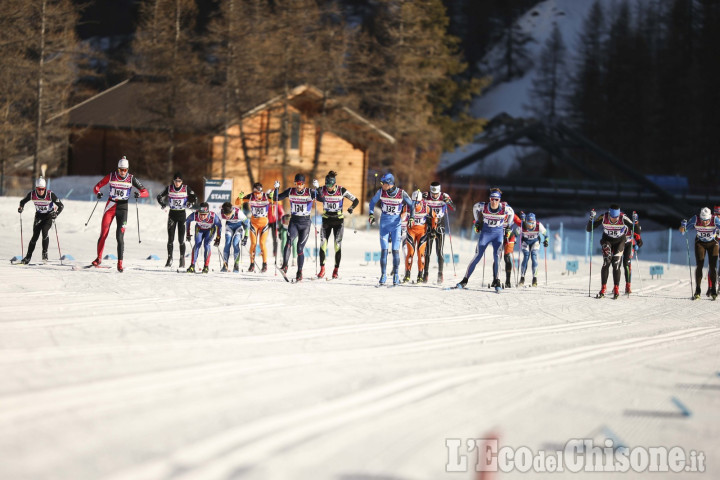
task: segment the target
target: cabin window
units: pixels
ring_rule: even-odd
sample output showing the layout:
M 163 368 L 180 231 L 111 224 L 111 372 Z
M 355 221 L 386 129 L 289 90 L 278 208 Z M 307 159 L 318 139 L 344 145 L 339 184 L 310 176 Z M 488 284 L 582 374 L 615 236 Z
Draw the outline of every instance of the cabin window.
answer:
M 291 116 L 291 124 L 290 145 L 290 149 L 298 150 L 300 146 L 300 134 L 301 126 L 300 115 L 294 112 Z

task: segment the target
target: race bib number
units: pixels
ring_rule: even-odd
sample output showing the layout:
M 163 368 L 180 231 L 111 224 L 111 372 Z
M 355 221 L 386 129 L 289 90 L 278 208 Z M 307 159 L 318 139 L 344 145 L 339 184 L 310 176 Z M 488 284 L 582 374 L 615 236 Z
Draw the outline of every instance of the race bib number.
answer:
M 487 219 L 486 222 L 487 225 L 491 227 L 494 227 L 499 225 L 500 224 L 500 220 L 496 219 Z
M 129 191 L 125 189 L 120 189 L 113 187 L 110 192 L 110 196 L 115 199 L 118 200 L 127 200 L 129 197 Z
M 697 233 L 697 237 L 703 239 L 712 239 L 714 235 L 714 232 L 704 231 L 698 231 Z
M 267 209 L 264 207 L 252 207 L 252 215 L 255 217 L 263 217 L 267 216 Z
M 184 201 L 181 199 L 172 199 L 170 202 L 170 208 L 173 209 L 182 209 L 184 206 Z
M 340 209 L 340 205 L 339 202 L 326 202 L 325 205 L 325 209 L 329 211 L 337 211 Z
M 388 214 L 393 215 L 399 214 L 400 207 L 399 205 L 383 204 L 383 212 Z
M 302 203 L 297 203 L 292 205 L 292 213 L 299 214 L 306 213 L 307 211 L 307 205 Z

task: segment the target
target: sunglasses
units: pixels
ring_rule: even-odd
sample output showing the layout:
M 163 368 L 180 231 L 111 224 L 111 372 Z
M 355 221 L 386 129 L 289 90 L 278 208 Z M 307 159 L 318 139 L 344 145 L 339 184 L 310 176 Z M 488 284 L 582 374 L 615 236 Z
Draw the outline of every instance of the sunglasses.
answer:
M 118 171 L 121 172 L 126 172 L 129 170 L 126 168 L 118 168 Z
M 295 182 L 295 185 L 298 186 L 304 186 L 305 184 L 305 182 Z
M 493 197 L 489 199 L 491 200 L 489 201 L 500 201 L 500 199 L 498 198 Z

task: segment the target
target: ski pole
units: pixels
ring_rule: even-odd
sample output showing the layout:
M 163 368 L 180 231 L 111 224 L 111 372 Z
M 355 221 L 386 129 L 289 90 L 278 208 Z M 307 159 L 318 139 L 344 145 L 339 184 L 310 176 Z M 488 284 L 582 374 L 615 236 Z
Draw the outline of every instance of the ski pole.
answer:
M 454 255 L 452 240 L 451 230 L 450 225 L 449 216 L 450 215 L 446 214 L 446 221 L 448 229 L 448 234 L 450 242 L 450 244 L 452 259 L 453 268 L 455 277 L 457 276 Z
M 482 283 L 483 287 L 485 284 L 484 282 L 485 274 L 486 256 L 487 255 L 483 254 L 483 272 Z
M 640 281 L 640 287 L 642 291 L 643 289 L 643 284 L 642 277 L 640 274 L 640 262 L 638 254 L 638 253 L 637 249 L 634 253 L 636 257 L 637 262 L 638 274 L 638 278 Z
M 21 252 L 23 259 L 24 257 L 24 247 L 23 232 L 22 219 L 22 215 L 23 214 L 19 213 L 20 218 L 21 242 Z
M 279 214 L 278 199 L 279 189 L 275 187 L 274 192 L 274 198 L 275 220 L 275 226 L 276 224 L 275 233 L 275 243 L 276 247 L 274 253 L 274 261 L 275 265 L 274 276 L 277 276 L 277 254 L 280 247 L 279 236 L 279 228 L 281 223 L 281 219 L 279 218 Z
M 545 271 L 546 287 L 548 283 L 548 277 L 547 258 L 547 246 L 544 246 L 544 255 Z
M 54 219 L 53 221 L 53 225 L 55 230 L 57 243 L 59 256 L 61 265 L 63 264 L 62 256 L 61 251 L 57 229 L 56 221 Z
M 314 217 L 313 221 L 314 225 L 315 241 L 315 251 L 314 249 L 315 257 L 315 267 L 316 265 L 315 275 L 317 278 L 318 270 L 318 244 L 317 213 L 317 202 L 315 199 L 314 204 Z
M 635 229 L 635 224 L 637 220 L 637 215 L 636 211 L 632 211 L 632 220 L 633 226 L 632 224 L 631 239 L 631 253 L 630 257 L 628 261 L 628 283 L 632 284 L 632 260 L 633 256 L 632 253 L 634 253 L 633 249 L 635 241 L 634 235 Z
M 138 242 L 141 243 L 140 235 L 139 216 L 139 210 L 137 197 L 135 197 L 136 209 L 137 222 L 138 238 Z
M 222 269 L 224 265 L 227 271 L 227 263 L 224 258 L 224 257 L 221 253 L 219 246 L 220 245 L 216 246 L 216 247 L 218 254 L 219 264 L 221 269 Z
M 687 236 L 683 232 L 683 236 L 685 236 L 686 242 L 687 256 L 687 260 L 689 271 L 690 280 L 691 292 L 691 298 L 694 297 L 694 293 L 692 276 L 692 272 L 690 264 L 690 260 L 689 243 Z
M 86 228 L 89 223 L 90 219 L 91 219 L 98 204 L 100 200 L 100 198 L 99 197 L 86 223 L 85 224 Z
M 589 279 L 588 296 L 591 297 L 591 291 L 592 269 L 592 257 L 593 243 L 594 223 L 594 208 L 591 212 L 591 227 L 590 252 L 590 260 L 589 271 L 590 269 Z

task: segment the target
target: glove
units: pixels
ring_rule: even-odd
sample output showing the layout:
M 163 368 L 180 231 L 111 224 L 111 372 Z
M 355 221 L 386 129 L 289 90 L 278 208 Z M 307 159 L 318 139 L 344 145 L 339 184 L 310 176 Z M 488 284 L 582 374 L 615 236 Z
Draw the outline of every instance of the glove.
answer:
M 505 238 L 508 239 L 511 237 L 511 230 L 509 229 L 505 229 L 504 234 L 505 234 Z
M 103 197 L 103 193 L 102 192 L 98 192 L 96 195 L 96 196 L 98 200 L 102 198 Z
M 194 206 L 193 202 L 189 202 L 186 204 L 186 208 L 190 209 Z
M 24 209 L 21 205 L 19 208 L 18 206 L 18 213 L 22 213 Z
M 370 214 L 368 220 L 371 226 L 372 225 L 375 223 L 375 218 L 373 214 Z
M 549 246 L 549 242 L 547 238 L 545 238 L 543 242 L 543 246 L 547 248 Z
M 682 220 L 681 223 L 681 225 L 679 229 L 680 233 L 685 233 L 687 225 L 687 221 L 686 220 Z
M 219 246 L 221 239 L 220 237 L 217 237 L 214 242 L 214 246 L 217 247 Z
M 480 222 L 475 222 L 474 225 L 474 229 L 476 233 L 479 233 L 481 231 L 482 227 L 482 223 Z
M 636 223 L 638 222 L 638 216 L 636 212 L 633 212 L 632 217 L 633 222 Z
M 593 208 L 590 212 L 590 218 L 592 221 L 596 217 L 596 213 L 594 209 Z
M 49 215 L 51 219 L 56 219 L 58 215 L 57 211 L 54 210 L 50 212 Z
M 313 189 L 314 188 L 316 189 L 319 188 L 319 181 L 316 179 L 315 178 L 312 182 Z
M 190 235 L 186 235 L 186 242 L 190 243 L 191 242 L 191 238 Z
M 636 244 L 633 245 L 633 250 L 636 251 L 639 249 L 639 246 Z
M 641 237 L 637 234 L 635 236 L 635 240 L 636 244 L 638 247 L 642 247 L 643 245 L 643 241 Z
M 241 241 L 241 245 L 244 246 L 246 246 L 247 242 L 247 237 L 243 237 Z
M 522 211 L 520 213 L 520 219 L 524 222 L 526 218 L 526 214 Z
M 280 187 L 280 185 L 279 181 L 276 180 L 274 183 L 274 188 L 276 189 Z
M 354 210 L 352 206 L 350 206 L 347 210 L 348 213 L 351 214 L 353 213 L 353 209 Z
M 136 198 L 136 199 L 140 197 L 140 193 L 136 191 L 134 193 L 134 198 Z

